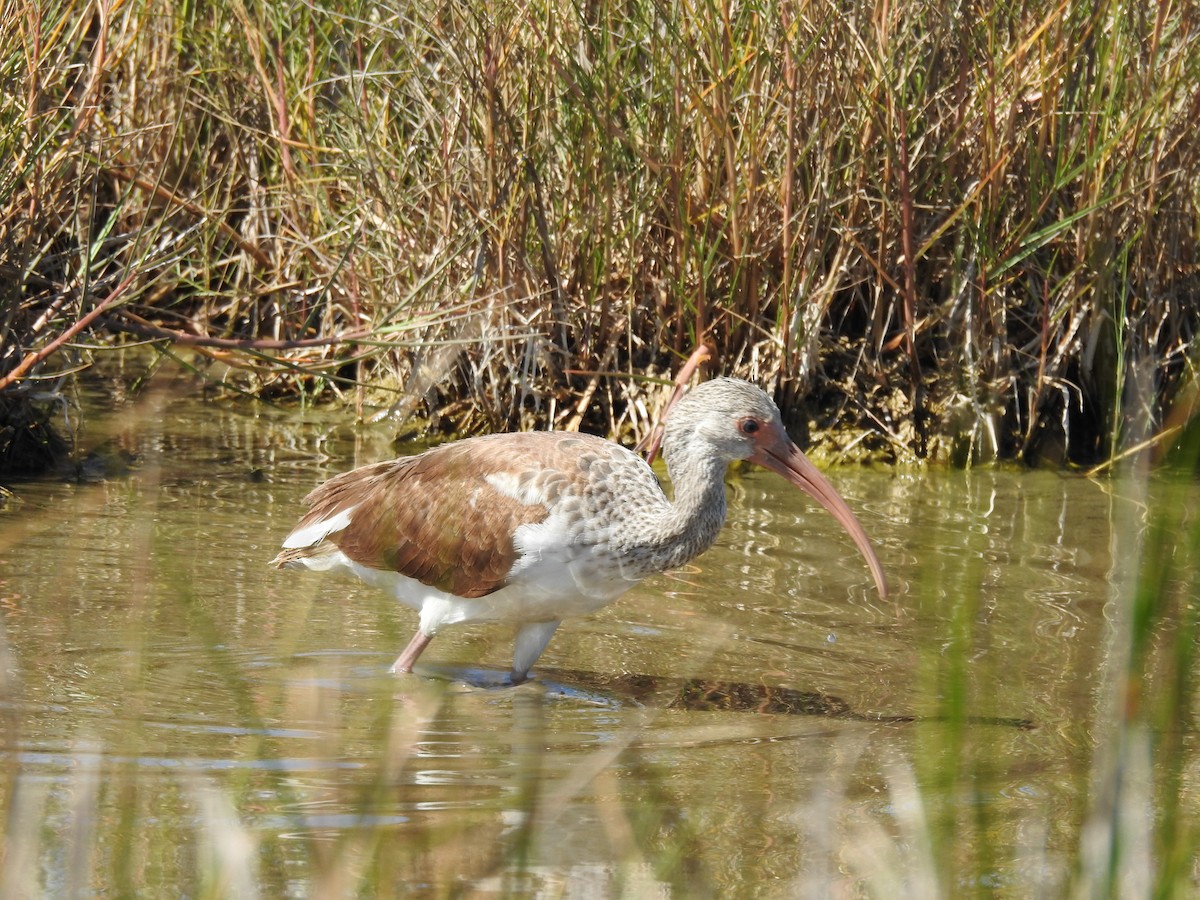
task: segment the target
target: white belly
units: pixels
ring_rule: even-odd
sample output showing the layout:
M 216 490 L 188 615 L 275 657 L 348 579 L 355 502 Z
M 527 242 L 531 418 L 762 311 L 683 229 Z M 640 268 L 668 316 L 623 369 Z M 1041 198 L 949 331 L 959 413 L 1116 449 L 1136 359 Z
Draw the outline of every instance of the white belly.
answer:
M 588 614 L 611 602 L 631 588 L 640 579 L 627 577 L 594 548 L 584 547 L 567 552 L 563 550 L 524 554 L 514 566 L 507 585 L 483 597 L 465 598 L 450 594 L 394 571 L 375 569 L 355 562 L 339 551 L 302 560 L 307 567 L 321 571 L 348 571 L 369 584 L 391 592 L 400 601 L 420 613 L 420 628 L 427 634 L 435 634 L 442 626 L 450 624 L 496 622 L 514 624 L 544 622 Z

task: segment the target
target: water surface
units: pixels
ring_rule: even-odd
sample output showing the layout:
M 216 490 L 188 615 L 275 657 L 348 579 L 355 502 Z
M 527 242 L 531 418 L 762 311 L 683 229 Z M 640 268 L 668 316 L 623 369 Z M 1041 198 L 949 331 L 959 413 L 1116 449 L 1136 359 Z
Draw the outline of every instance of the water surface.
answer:
M 2 887 L 62 896 L 84 885 L 99 893 L 319 896 L 446 894 L 537 896 L 827 896 L 898 891 L 921 897 L 923 887 L 1051 894 L 1068 878 L 1080 845 L 1096 750 L 1111 715 L 1114 642 L 1155 490 L 1194 491 L 1193 487 L 1003 471 L 905 473 L 882 469 L 836 469 L 828 473 L 877 544 L 894 596 L 882 602 L 857 551 L 829 515 L 762 470 L 730 478 L 730 518 L 717 546 L 685 570 L 648 580 L 597 616 L 564 624 L 525 686 L 504 686 L 513 635 L 501 626 L 462 628 L 438 635 L 414 677 L 394 678 L 385 671 L 415 629 L 415 615 L 374 590 L 342 577 L 267 568 L 311 486 L 342 469 L 390 456 L 385 430 L 358 433 L 339 415 L 221 407 L 163 395 L 106 419 L 120 429 L 86 436 L 111 459 L 87 470 L 93 480 L 23 483 L 0 512 L 1 800 L 8 812 Z

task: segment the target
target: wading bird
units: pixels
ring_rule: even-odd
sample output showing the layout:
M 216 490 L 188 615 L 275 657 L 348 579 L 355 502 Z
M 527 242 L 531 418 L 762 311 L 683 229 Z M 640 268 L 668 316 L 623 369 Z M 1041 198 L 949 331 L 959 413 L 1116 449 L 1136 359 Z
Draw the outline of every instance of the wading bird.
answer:
M 669 410 L 662 447 L 675 499 L 669 501 L 648 463 L 630 450 L 600 437 L 564 432 L 529 432 L 467 438 L 409 457 L 360 467 L 321 484 L 304 499 L 310 509 L 286 538 L 273 566 L 351 572 L 367 583 L 386 589 L 419 613 L 419 629 L 391 669 L 407 673 L 441 628 L 458 623 L 500 622 L 518 626 L 511 677 L 522 682 L 564 618 L 587 614 L 615 600 L 645 577 L 679 567 L 712 545 L 727 515 L 724 476 L 730 463 L 746 459 L 776 472 L 815 498 L 840 522 L 865 557 L 881 596 L 887 593 L 883 571 L 864 530 L 838 493 L 788 437 L 775 404 L 761 389 L 739 379 L 719 378 L 700 384 Z

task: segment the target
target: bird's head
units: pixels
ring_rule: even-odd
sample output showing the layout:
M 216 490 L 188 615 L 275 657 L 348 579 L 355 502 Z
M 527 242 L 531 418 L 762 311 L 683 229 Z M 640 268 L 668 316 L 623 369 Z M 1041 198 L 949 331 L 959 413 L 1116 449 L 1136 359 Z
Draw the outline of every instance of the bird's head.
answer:
M 780 413 L 774 402 L 760 389 L 751 383 L 733 378 L 722 377 L 700 383 L 683 397 L 669 410 L 665 425 L 664 445 L 673 449 L 701 444 L 716 457 L 727 463 L 743 460 L 752 460 L 767 436 L 781 434 L 786 437 Z
M 759 387 L 741 380 L 721 377 L 699 384 L 668 410 L 663 447 L 668 464 L 681 452 L 705 452 L 724 464 L 745 459 L 774 471 L 814 498 L 840 522 L 866 558 L 881 596 L 887 597 L 887 587 L 882 568 L 863 528 L 840 495 L 788 436 L 777 406 Z

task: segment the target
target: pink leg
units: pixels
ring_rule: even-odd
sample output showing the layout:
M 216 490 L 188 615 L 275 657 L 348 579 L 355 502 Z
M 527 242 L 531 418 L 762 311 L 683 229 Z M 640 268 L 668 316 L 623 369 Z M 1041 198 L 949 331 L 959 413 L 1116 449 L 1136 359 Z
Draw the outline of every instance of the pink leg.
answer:
M 396 674 L 410 673 L 417 659 L 434 637 L 418 630 L 405 649 L 392 666 L 390 671 Z

